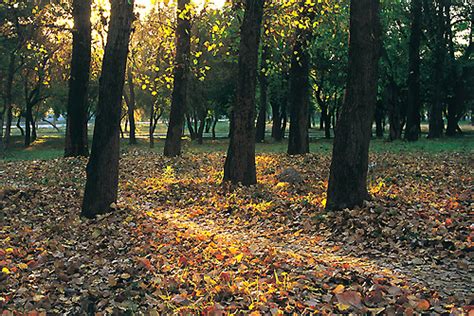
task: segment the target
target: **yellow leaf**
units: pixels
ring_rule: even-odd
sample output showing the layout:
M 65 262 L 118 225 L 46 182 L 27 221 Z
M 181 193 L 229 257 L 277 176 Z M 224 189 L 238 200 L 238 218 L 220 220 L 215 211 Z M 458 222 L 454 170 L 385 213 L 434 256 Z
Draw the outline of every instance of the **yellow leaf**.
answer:
M 337 288 L 334 288 L 332 292 L 335 294 L 339 294 L 345 291 L 343 290 L 345 289 L 344 285 L 340 284 L 335 287 Z
M 28 265 L 24 263 L 20 263 L 19 265 L 18 263 L 18 268 L 19 268 L 23 270 L 28 268 Z
M 327 199 L 325 198 L 321 201 L 321 205 L 324 207 L 326 207 Z
M 2 270 L 3 273 L 6 274 L 10 274 L 10 271 L 7 267 L 3 267 Z
M 9 248 L 5 249 L 6 252 L 9 253 L 13 252 L 13 248 Z
M 348 305 L 339 303 L 336 304 L 337 308 L 341 311 L 344 311 L 350 308 L 352 306 Z
M 242 261 L 243 255 L 242 253 L 236 256 L 235 257 L 236 261 L 240 263 Z

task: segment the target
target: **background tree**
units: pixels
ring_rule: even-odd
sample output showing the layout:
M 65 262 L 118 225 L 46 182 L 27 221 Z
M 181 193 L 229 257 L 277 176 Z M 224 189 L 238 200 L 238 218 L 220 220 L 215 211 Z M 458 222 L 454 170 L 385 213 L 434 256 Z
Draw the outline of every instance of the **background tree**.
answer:
M 73 43 L 71 63 L 71 75 L 69 81 L 69 93 L 67 109 L 67 120 L 65 144 L 65 156 L 88 156 L 88 128 L 87 124 L 88 120 L 88 87 L 90 71 L 91 55 L 91 0 L 73 0 L 73 7 L 74 26 L 73 35 Z
M 190 16 L 191 6 L 189 0 L 178 0 L 177 15 L 176 44 L 176 56 L 174 72 L 174 84 L 171 105 L 170 117 L 164 151 L 164 155 L 170 157 L 179 156 L 181 153 L 181 138 L 183 131 L 184 117 L 187 104 L 187 93 L 189 70 L 190 46 L 191 31 Z
M 379 17 L 379 0 L 352 0 L 350 10 L 349 66 L 345 101 L 341 111 L 335 135 L 328 187 L 326 209 L 335 210 L 358 205 L 368 198 L 367 183 L 368 155 L 372 121 L 376 104 L 378 69 L 381 41 L 381 29 Z
M 117 200 L 118 183 L 119 153 L 120 141 L 119 136 L 120 128 L 121 104 L 125 75 L 129 41 L 133 16 L 133 0 L 111 0 L 111 8 L 110 21 L 103 61 L 102 73 L 100 81 L 98 106 L 90 159 L 87 166 L 87 177 L 81 215 L 90 218 L 102 213 L 110 211 L 110 205 Z
M 421 61 L 420 56 L 420 45 L 422 32 L 421 28 L 422 8 L 422 0 L 412 0 L 410 11 L 411 21 L 409 47 L 409 68 L 407 84 L 408 88 L 407 111 L 407 120 L 404 138 L 409 141 L 417 141 L 421 132 L 420 121 L 421 100 L 420 98 L 420 65 Z
M 255 99 L 256 81 L 258 62 L 258 50 L 260 39 L 261 27 L 263 14 L 264 0 L 246 0 L 244 17 L 242 23 L 240 37 L 239 60 L 239 66 L 236 97 L 231 116 L 230 137 L 230 141 L 224 168 L 224 181 L 230 181 L 235 184 L 240 183 L 247 185 L 255 184 L 257 181 L 256 177 L 255 154 Z

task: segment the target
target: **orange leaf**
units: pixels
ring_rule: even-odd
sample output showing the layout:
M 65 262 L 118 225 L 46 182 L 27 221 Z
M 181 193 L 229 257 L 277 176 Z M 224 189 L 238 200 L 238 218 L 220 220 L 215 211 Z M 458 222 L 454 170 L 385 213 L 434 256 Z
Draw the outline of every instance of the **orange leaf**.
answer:
M 428 300 L 424 299 L 419 301 L 416 307 L 416 309 L 421 311 L 425 311 L 430 309 L 430 304 Z

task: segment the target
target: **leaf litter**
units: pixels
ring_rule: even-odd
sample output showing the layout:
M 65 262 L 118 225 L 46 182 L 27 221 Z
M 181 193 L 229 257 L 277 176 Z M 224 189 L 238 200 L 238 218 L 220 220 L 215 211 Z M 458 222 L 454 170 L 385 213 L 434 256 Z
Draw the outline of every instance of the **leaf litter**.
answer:
M 181 158 L 171 159 L 143 151 L 122 153 L 119 200 L 114 213 L 100 216 L 93 221 L 79 218 L 86 163 L 84 159 L 67 158 L 48 161 L 3 162 L 0 196 L 0 307 L 6 315 L 26 312 L 122 314 L 147 312 L 154 315 L 171 313 L 213 315 L 241 313 L 255 315 L 358 313 L 391 314 L 440 313 L 465 314 L 472 310 L 472 253 L 473 223 L 472 158 L 465 154 L 443 153 L 434 155 L 381 153 L 372 155 L 369 173 L 370 191 L 374 198 L 361 208 L 328 213 L 324 209 L 330 158 L 326 154 L 291 157 L 281 154 L 257 155 L 259 185 L 248 187 L 221 185 L 223 153 L 187 154 Z M 305 181 L 292 184 L 279 181 L 278 174 L 288 168 L 299 171 Z

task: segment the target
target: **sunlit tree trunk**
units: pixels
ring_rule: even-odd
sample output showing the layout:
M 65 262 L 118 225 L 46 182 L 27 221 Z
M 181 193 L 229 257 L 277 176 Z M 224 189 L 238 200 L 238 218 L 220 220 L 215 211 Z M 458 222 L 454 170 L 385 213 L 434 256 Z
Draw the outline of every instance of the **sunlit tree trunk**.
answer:
M 88 115 L 88 88 L 90 71 L 91 53 L 91 0 L 73 0 L 73 7 L 74 26 L 73 33 L 73 43 L 71 63 L 71 71 L 69 83 L 69 91 L 67 109 L 67 115 L 65 149 L 64 156 L 88 156 L 89 152 L 88 147 L 88 133 L 87 129 Z
M 379 16 L 379 0 L 352 0 L 350 10 L 350 30 L 348 76 L 345 100 L 338 119 L 333 148 L 333 153 L 329 178 L 326 208 L 330 210 L 349 208 L 362 204 L 364 200 L 369 198 L 367 186 L 368 154 L 372 123 L 376 104 L 378 69 L 378 63 L 380 55 L 381 41 L 381 30 Z
M 121 106 L 130 33 L 133 16 L 133 0 L 112 0 L 109 28 L 102 67 L 99 89 L 99 98 L 97 108 L 97 114 L 94 131 L 91 154 L 87 167 L 87 178 L 81 215 L 91 218 L 99 214 L 111 211 L 110 205 L 117 200 L 119 164 Z
M 189 66 L 191 29 L 191 25 L 188 13 L 184 13 L 189 5 L 190 0 L 178 0 L 177 16 L 176 43 L 176 54 L 174 72 L 174 81 L 169 122 L 164 150 L 164 155 L 170 157 L 179 156 L 181 153 L 181 139 L 183 131 L 184 122 L 187 105 L 187 93 Z
M 264 4 L 264 0 L 246 0 L 245 13 L 241 27 L 238 68 L 239 67 L 236 97 L 233 109 L 231 114 L 230 141 L 224 168 L 224 181 L 230 181 L 235 184 L 240 183 L 247 185 L 251 185 L 257 182 L 256 176 L 255 153 L 255 97 L 258 62 L 258 49 L 259 45 Z

